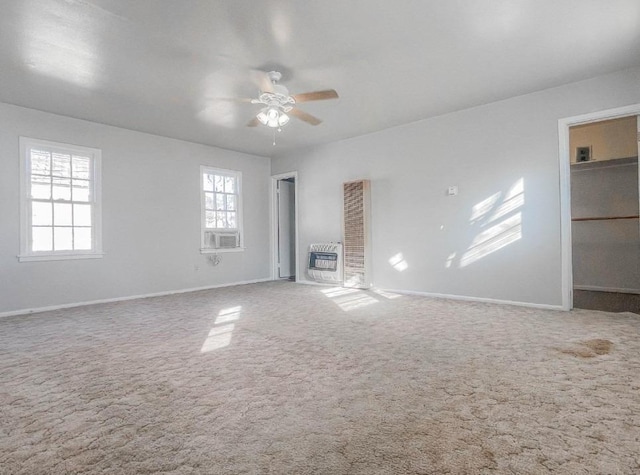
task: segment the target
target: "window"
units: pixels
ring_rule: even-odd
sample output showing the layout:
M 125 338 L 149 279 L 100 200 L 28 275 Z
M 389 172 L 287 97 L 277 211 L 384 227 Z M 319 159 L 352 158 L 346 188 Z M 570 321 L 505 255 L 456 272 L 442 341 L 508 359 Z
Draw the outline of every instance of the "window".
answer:
M 202 211 L 201 252 L 242 251 L 242 214 L 241 173 L 237 171 L 210 168 L 201 166 L 201 207 Z
M 69 259 L 102 257 L 100 227 L 101 223 L 100 202 L 100 168 L 101 150 L 20 137 L 22 183 L 21 194 L 21 246 L 20 261 Z

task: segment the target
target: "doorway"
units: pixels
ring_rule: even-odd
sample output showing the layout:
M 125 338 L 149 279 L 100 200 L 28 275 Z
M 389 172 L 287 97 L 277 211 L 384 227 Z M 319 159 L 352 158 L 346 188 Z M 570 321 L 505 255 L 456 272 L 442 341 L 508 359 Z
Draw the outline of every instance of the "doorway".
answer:
M 277 175 L 272 177 L 273 228 L 273 266 L 272 273 L 274 280 L 287 280 L 296 281 L 298 273 L 297 219 L 297 171 L 285 174 Z
M 638 220 L 640 205 L 640 181 L 638 173 L 638 140 L 640 128 L 640 105 L 560 121 L 561 159 L 561 177 L 564 171 L 561 189 L 563 200 L 563 262 L 569 266 L 562 285 L 568 294 L 569 308 L 582 308 L 615 312 L 640 312 L 640 224 Z

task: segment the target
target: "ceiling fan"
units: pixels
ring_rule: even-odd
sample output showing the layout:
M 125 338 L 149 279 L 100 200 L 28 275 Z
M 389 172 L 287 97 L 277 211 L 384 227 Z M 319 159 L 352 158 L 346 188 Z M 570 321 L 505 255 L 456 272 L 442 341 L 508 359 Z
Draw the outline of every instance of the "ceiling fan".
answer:
M 255 77 L 261 90 L 258 98 L 243 100 L 252 104 L 259 104 L 264 106 L 246 126 L 253 127 L 264 125 L 278 130 L 289 122 L 291 116 L 314 126 L 319 125 L 322 121 L 316 117 L 297 108 L 296 104 L 313 101 L 335 99 L 339 97 L 336 91 L 332 89 L 297 94 L 291 95 L 286 87 L 278 83 L 283 75 L 277 71 L 271 71 L 267 73 L 260 71 L 255 71 Z

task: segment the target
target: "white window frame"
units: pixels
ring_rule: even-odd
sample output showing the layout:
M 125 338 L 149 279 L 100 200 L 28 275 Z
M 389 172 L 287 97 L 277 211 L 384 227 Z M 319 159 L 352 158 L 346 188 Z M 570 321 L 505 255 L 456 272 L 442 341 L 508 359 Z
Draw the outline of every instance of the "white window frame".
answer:
M 219 168 L 202 165 L 200 167 L 200 176 L 199 180 L 201 204 L 200 249 L 201 254 L 210 254 L 234 252 L 241 252 L 245 250 L 244 243 L 243 220 L 243 196 L 242 175 L 241 171 Z M 239 236 L 238 246 L 234 248 L 213 248 L 205 246 L 205 232 L 215 231 L 216 228 L 206 228 L 206 212 L 204 182 L 204 174 L 210 174 L 233 177 L 236 179 L 237 193 L 236 213 L 237 227 L 232 230 L 228 229 L 219 229 L 220 233 L 229 232 L 237 232 Z
M 105 255 L 102 250 L 101 180 L 101 150 L 87 147 L 25 137 L 20 137 L 20 192 L 21 220 L 20 253 L 17 258 L 20 262 L 83 259 L 101 258 Z M 33 148 L 87 156 L 92 160 L 90 182 L 91 189 L 89 202 L 92 206 L 92 250 L 38 251 L 32 251 L 31 198 L 31 156 L 30 152 Z M 51 200 L 54 204 L 57 200 Z

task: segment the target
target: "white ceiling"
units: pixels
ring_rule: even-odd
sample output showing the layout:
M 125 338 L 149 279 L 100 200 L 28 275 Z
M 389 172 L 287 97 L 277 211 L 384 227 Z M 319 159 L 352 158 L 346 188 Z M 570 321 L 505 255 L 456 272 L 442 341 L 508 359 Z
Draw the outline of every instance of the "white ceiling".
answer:
M 291 0 L 287 1 L 221 0 L 0 0 L 0 101 L 117 126 L 267 156 L 300 147 L 329 142 L 630 67 L 640 65 L 640 0 Z M 283 83 L 294 93 L 333 88 L 341 95 L 338 100 L 300 104 L 300 108 L 325 120 L 316 128 L 294 119 L 277 136 L 278 145 L 272 146 L 272 129 L 244 127 L 259 106 L 215 100 L 219 98 L 256 96 L 258 92 L 250 78 L 252 69 L 275 69 L 283 71 Z

